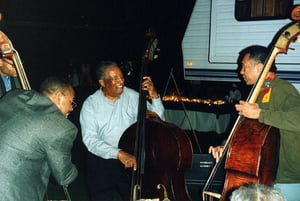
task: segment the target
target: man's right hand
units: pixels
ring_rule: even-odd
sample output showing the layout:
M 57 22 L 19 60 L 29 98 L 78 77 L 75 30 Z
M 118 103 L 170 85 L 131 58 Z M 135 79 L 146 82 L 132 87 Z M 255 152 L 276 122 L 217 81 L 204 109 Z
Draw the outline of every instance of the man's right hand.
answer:
M 211 146 L 210 145 L 209 150 L 208 152 L 213 155 L 213 156 L 216 160 L 217 163 L 221 157 L 224 150 L 223 146 L 219 146 L 215 147 Z
M 137 164 L 135 156 L 132 155 L 121 150 L 118 153 L 118 159 L 124 164 L 125 168 L 128 168 L 133 167 L 133 170 L 136 170 L 137 168 Z

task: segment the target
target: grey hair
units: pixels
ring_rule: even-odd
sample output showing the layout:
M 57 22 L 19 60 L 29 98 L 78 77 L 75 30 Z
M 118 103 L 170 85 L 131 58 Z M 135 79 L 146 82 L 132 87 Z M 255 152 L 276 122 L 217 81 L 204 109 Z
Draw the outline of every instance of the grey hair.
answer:
M 243 186 L 242 186 L 237 189 L 233 191 L 230 197 L 230 201 L 286 201 L 286 200 L 279 191 L 271 187 L 266 186 L 261 184 L 253 183 L 255 184 L 250 184 Z
M 96 67 L 95 71 L 96 75 L 96 79 L 99 80 L 104 80 L 105 78 L 105 70 L 110 67 L 115 66 L 119 67 L 118 66 L 118 64 L 116 62 L 112 61 L 103 61 L 99 63 Z
M 63 78 L 57 77 L 49 77 L 43 81 L 40 86 L 40 92 L 46 95 L 51 95 L 56 93 L 57 92 L 67 93 L 69 91 L 73 89 L 72 86 L 68 80 Z

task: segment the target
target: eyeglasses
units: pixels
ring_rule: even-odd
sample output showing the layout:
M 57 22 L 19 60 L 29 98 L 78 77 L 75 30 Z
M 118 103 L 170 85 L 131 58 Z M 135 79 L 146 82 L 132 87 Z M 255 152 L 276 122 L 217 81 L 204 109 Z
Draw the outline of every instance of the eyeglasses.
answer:
M 12 63 L 8 62 L 12 60 L 2 58 L 3 62 L 4 62 L 14 67 L 15 66 L 13 60 Z
M 71 105 L 74 110 L 77 106 L 77 103 L 73 100 L 72 99 L 71 104 Z M 64 95 L 62 96 L 67 96 L 62 92 L 60 92 Z
M 73 99 L 71 103 L 73 109 L 77 107 L 77 104 Z

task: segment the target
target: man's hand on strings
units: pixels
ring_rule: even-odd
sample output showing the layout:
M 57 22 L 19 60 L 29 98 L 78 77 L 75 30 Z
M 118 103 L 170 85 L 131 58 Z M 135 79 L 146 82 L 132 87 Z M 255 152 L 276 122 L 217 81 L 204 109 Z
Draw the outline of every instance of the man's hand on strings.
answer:
M 238 114 L 248 118 L 253 119 L 258 119 L 260 114 L 261 110 L 258 104 L 256 103 L 252 104 L 248 102 L 244 101 L 240 101 L 238 102 L 240 103 L 235 105 L 236 110 L 240 113 Z
M 148 93 L 148 94 L 151 99 L 157 99 L 159 97 L 157 92 L 154 86 L 154 84 L 150 76 L 144 76 L 143 78 L 144 80 L 142 84 L 142 89 L 149 92 Z
M 217 163 L 220 159 L 224 150 L 223 146 L 219 146 L 215 147 L 211 146 L 210 145 L 208 153 L 209 152 L 216 160 Z
M 137 164 L 135 156 L 132 155 L 121 150 L 118 153 L 118 159 L 124 164 L 125 168 L 130 168 L 132 167 L 134 171 L 137 169 Z

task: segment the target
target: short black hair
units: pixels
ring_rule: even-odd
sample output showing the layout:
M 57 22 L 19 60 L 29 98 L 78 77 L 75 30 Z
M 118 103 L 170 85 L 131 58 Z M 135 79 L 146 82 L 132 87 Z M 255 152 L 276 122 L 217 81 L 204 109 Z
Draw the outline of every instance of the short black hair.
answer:
M 238 64 L 242 63 L 241 62 L 241 61 L 246 54 L 250 54 L 250 57 L 248 58 L 252 59 L 258 63 L 260 63 L 264 64 L 266 60 L 267 59 L 270 52 L 269 48 L 262 46 L 258 45 L 254 45 L 252 46 L 246 47 L 246 48 L 240 51 L 239 55 Z M 275 61 L 273 61 L 272 65 L 269 71 L 272 72 L 276 72 L 277 70 L 277 68 L 275 64 Z
M 40 88 L 40 92 L 47 95 L 51 95 L 57 92 L 61 92 L 65 93 L 71 89 L 72 89 L 72 87 L 71 83 L 67 79 L 60 77 L 58 77 L 52 76 L 47 78 L 41 83 Z

